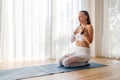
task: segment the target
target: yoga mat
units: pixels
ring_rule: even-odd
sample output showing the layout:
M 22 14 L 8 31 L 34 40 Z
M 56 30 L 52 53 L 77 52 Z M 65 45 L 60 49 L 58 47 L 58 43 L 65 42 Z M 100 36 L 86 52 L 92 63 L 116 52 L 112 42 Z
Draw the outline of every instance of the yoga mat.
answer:
M 58 73 L 70 72 L 71 71 L 80 70 L 94 68 L 105 66 L 107 66 L 102 64 L 97 63 L 89 62 L 89 65 L 77 67 L 71 68 L 67 68 L 60 66 L 57 65 L 59 64 L 51 64 L 43 65 L 35 66 L 25 67 L 13 69 L 0 70 L 0 80 L 20 80 L 28 78 L 37 77 L 41 76 L 50 75 Z

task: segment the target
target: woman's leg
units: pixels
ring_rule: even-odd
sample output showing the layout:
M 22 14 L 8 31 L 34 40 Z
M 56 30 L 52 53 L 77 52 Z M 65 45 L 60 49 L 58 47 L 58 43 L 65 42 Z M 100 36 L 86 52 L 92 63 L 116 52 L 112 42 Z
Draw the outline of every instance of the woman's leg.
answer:
M 63 62 L 63 66 L 66 67 L 74 67 L 81 66 L 89 64 L 87 62 L 90 60 L 87 60 L 85 55 L 74 55 L 70 56 L 64 59 Z
M 67 54 L 60 58 L 58 62 L 60 66 L 63 65 L 63 60 L 68 57 L 76 54 L 74 53 L 69 53 L 71 54 Z

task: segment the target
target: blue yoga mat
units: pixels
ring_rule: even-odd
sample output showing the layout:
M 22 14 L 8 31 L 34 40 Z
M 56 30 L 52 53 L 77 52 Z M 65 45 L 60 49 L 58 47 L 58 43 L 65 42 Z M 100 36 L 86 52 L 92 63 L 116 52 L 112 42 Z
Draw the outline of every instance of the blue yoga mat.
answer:
M 106 65 L 90 62 L 89 62 L 89 65 L 77 67 L 71 68 L 67 68 L 60 66 L 57 65 L 59 64 L 49 64 L 45 65 L 33 66 L 20 68 L 12 69 L 0 70 L 0 80 L 19 80 L 29 78 L 41 76 L 49 75 L 59 73 L 69 72 L 72 71 L 85 69 L 94 68 L 105 66 L 106 66 Z

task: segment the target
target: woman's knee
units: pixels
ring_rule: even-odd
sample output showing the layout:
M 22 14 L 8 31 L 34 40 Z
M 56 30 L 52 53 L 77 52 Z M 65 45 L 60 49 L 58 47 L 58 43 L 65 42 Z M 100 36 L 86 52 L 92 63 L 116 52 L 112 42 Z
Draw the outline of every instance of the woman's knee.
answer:
M 70 66 L 70 62 L 68 58 L 67 58 L 63 60 L 63 66 L 65 67 L 69 67 Z
M 58 62 L 59 65 L 63 65 L 63 60 L 68 57 L 64 55 L 64 56 L 59 59 Z

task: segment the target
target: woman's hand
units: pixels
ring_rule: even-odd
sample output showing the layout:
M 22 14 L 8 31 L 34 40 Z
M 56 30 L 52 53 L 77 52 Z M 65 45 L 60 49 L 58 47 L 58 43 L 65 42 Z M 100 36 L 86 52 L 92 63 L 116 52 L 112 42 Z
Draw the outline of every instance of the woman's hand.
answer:
M 74 34 L 76 34 L 80 32 L 80 33 L 84 31 L 84 28 L 82 27 L 77 28 L 74 32 Z
M 81 27 L 80 32 L 81 33 L 83 33 L 85 28 Z
M 74 31 L 74 35 L 75 34 L 79 33 L 80 29 L 78 28 Z

